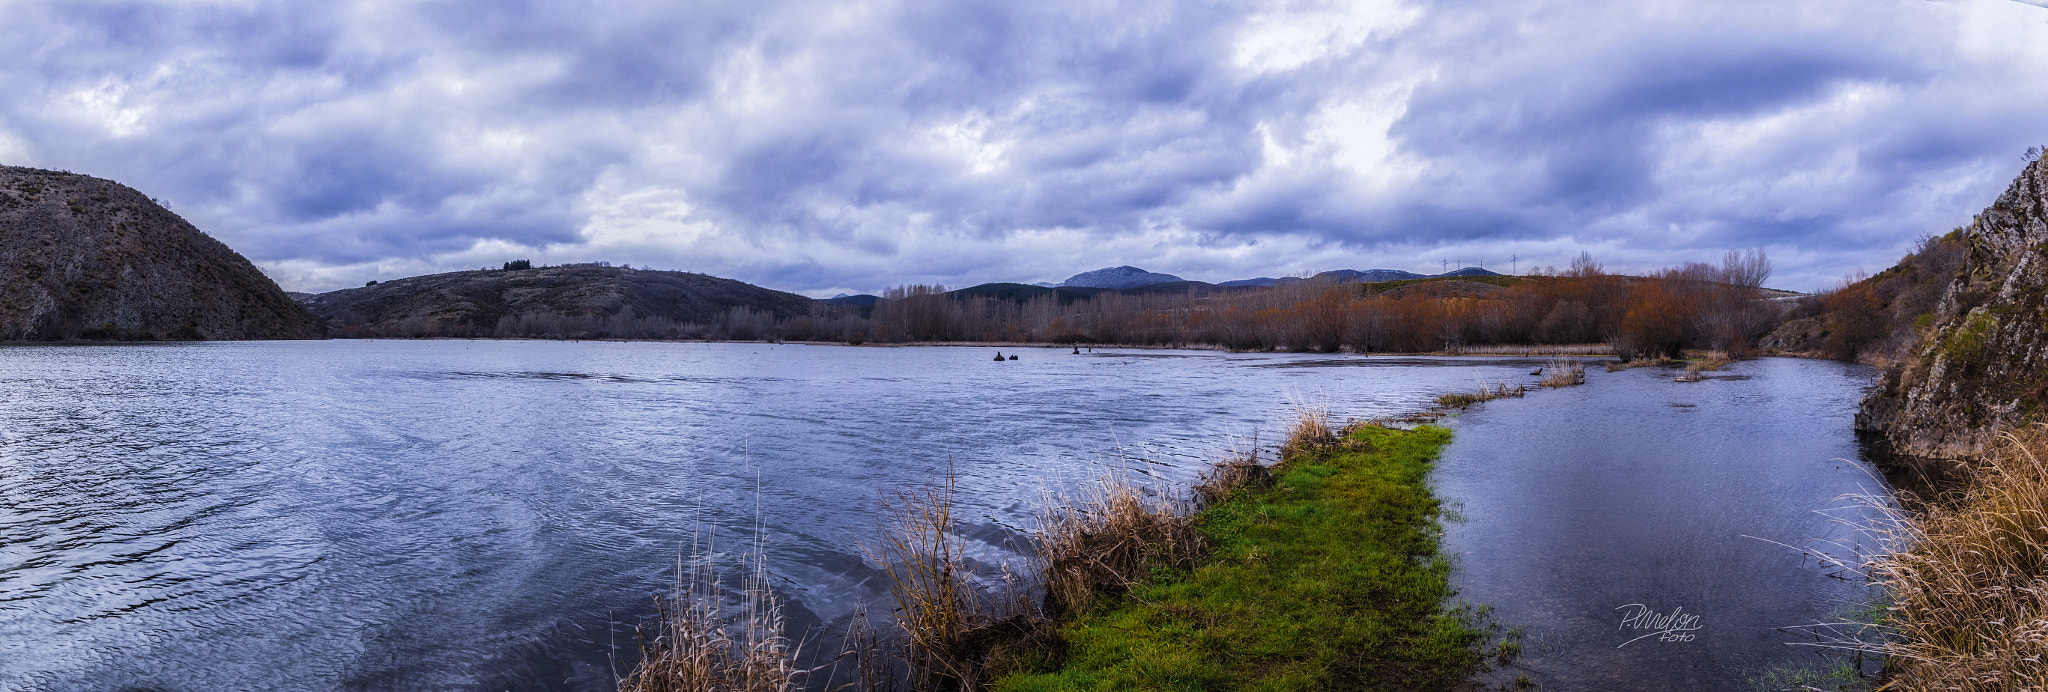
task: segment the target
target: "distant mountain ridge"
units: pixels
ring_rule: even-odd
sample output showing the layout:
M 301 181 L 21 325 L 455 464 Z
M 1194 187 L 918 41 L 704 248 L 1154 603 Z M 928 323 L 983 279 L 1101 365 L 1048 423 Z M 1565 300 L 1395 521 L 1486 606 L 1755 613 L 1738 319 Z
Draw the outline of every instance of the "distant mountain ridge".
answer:
M 1126 265 L 1084 272 L 1071 276 L 1059 285 L 1067 287 L 1120 289 L 1135 288 L 1148 285 L 1184 281 L 1181 277 L 1168 274 L 1155 273 Z
M 0 340 L 234 340 L 322 338 L 323 325 L 245 258 L 134 189 L 109 180 L 65 172 L 0 166 Z

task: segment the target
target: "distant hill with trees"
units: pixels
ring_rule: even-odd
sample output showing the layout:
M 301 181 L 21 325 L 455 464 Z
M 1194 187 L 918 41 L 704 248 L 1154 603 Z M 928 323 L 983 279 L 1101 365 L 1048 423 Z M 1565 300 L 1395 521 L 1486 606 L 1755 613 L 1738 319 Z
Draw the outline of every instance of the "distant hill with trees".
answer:
M 305 305 L 329 324 L 333 334 L 342 337 L 495 337 L 677 339 L 695 338 L 748 339 L 771 337 L 777 325 L 788 326 L 807 319 L 859 319 L 855 314 L 810 298 L 701 274 L 613 267 L 596 264 L 538 267 L 517 259 L 503 269 L 454 272 L 391 280 L 301 298 Z

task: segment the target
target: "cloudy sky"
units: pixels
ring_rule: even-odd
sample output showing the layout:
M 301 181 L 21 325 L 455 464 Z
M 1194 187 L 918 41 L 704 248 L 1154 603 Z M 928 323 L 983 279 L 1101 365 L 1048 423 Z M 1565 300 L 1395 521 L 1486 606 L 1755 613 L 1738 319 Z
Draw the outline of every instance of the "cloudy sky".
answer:
M 1806 291 L 1891 264 L 1919 236 L 1960 226 L 2007 187 L 2029 146 L 2048 142 L 2048 18 L 2048 0 L 1357 0 L 1352 2 L 822 1 L 491 0 L 324 2 L 0 0 L 0 163 L 69 170 L 118 180 L 150 194 L 257 263 L 289 290 L 316 291 L 526 257 L 543 264 L 597 260 L 702 272 L 813 295 L 873 291 L 896 284 L 1058 280 L 1077 272 L 1122 263 L 1209 281 L 1343 269 L 1560 265 L 1587 249 L 1613 269 L 1636 271 L 1763 246 L 1779 268 L 1771 284 Z

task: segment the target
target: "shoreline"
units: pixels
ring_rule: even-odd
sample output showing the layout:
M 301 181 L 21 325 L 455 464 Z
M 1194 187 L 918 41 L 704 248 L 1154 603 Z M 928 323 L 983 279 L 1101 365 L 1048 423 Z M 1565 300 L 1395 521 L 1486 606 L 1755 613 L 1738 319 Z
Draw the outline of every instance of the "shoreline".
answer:
M 1050 623 L 1059 644 L 1013 657 L 1013 668 L 993 676 L 992 690 L 1161 689 L 1220 687 L 1459 689 L 1484 666 L 1488 637 L 1480 612 L 1452 605 L 1451 562 L 1441 551 L 1442 506 L 1427 478 L 1452 432 L 1429 424 L 1407 430 L 1361 422 L 1333 432 L 1319 415 L 1305 415 L 1274 466 L 1258 467 L 1255 457 L 1220 464 L 1195 491 L 1210 500 L 1189 518 L 1206 554 L 1189 566 L 1152 570 L 1122 589 L 1096 589 L 1090 606 Z M 1496 654 L 1506 661 L 1521 644 L 1503 642 Z

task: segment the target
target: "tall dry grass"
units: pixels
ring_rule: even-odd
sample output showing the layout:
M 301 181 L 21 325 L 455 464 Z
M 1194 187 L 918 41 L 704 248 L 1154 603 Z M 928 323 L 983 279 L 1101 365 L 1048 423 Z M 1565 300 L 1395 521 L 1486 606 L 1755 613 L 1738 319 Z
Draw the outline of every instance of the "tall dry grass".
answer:
M 1327 406 L 1313 403 L 1296 403 L 1295 421 L 1279 450 L 1280 457 L 1283 462 L 1305 452 L 1321 449 L 1337 443 L 1340 439 L 1330 424 L 1331 416 Z
M 707 552 L 694 552 L 687 564 L 679 557 L 676 584 L 670 593 L 655 597 L 658 620 L 653 626 L 636 628 L 641 654 L 641 661 L 619 682 L 618 689 L 627 692 L 789 692 L 800 688 L 805 673 L 794 664 L 801 647 L 785 636 L 781 602 L 772 591 L 759 546 L 751 558 L 751 567 L 738 594 L 728 594 L 719 582 L 716 566 Z M 728 595 L 736 597 L 736 609 L 727 605 Z
M 1871 577 L 1889 590 L 1893 604 L 1886 619 L 1892 635 L 1877 648 L 1896 664 L 1889 683 L 1892 689 L 1963 692 L 2048 689 L 2048 430 L 2038 427 L 2006 435 L 1999 447 L 1975 467 L 1973 480 L 1951 501 L 1930 503 L 1918 517 L 1901 517 L 1890 531 L 1896 549 L 1870 564 Z
M 883 526 L 877 546 L 864 546 L 870 559 L 881 564 L 898 607 L 894 612 L 898 632 L 903 636 L 898 648 L 909 686 L 915 690 L 979 690 L 1016 650 L 1046 635 L 1044 618 L 1031 602 L 1032 578 L 1011 570 L 1007 563 L 998 563 L 992 572 L 977 572 L 974 565 L 987 563 L 970 557 L 968 543 L 960 534 L 955 513 L 956 478 L 950 469 L 943 485 L 928 491 L 902 491 L 882 503 Z
M 1559 359 L 1554 359 L 1547 364 L 1545 371 L 1548 375 L 1539 383 L 1543 386 L 1554 388 L 1579 385 L 1585 383 L 1585 366 L 1584 362 Z
M 1191 568 L 1205 553 L 1205 547 L 1193 525 L 1194 503 L 1190 497 L 1167 488 L 1142 486 L 1125 469 L 1109 472 L 1063 496 L 1049 497 L 1041 512 L 1036 540 L 1047 609 L 1054 616 L 1084 611 L 1101 598 L 1117 596 L 1150 578 L 1155 570 Z

